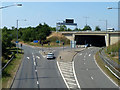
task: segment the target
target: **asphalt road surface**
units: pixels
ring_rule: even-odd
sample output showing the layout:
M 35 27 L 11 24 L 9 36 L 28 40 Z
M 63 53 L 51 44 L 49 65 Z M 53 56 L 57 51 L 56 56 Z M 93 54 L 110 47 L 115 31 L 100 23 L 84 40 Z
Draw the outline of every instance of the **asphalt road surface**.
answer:
M 105 74 L 103 74 L 103 73 L 97 66 L 95 63 L 94 56 L 94 55 L 96 52 L 97 50 L 98 52 L 98 48 L 93 47 L 95 48 L 90 47 L 92 48 L 90 48 L 80 52 L 74 57 L 75 69 L 76 75 L 81 88 L 89 88 L 88 90 L 91 88 L 96 90 L 97 89 L 102 90 L 106 88 L 108 88 L 107 90 L 115 90 L 112 88 L 118 88 L 110 79 L 109 80 Z M 110 89 L 111 88 L 113 89 Z
M 42 50 L 41 48 L 32 47 L 24 45 L 23 44 L 24 53 L 24 57 L 19 69 L 16 75 L 15 79 L 13 83 L 12 88 L 67 88 L 61 76 L 57 67 L 56 60 L 47 60 L 46 57 L 44 57 L 38 52 Z M 55 49 L 57 50 L 54 50 L 55 54 L 56 57 L 58 54 L 59 49 Z M 45 50 L 45 48 L 42 49 Z

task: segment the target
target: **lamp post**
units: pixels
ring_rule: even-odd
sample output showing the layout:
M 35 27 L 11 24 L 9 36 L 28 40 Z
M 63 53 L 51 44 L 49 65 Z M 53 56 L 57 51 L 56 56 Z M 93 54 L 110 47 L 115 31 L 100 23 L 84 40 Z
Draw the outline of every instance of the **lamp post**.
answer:
M 118 9 L 119 10 L 120 8 L 109 7 L 107 9 L 111 10 L 110 9 Z M 119 26 L 120 24 L 119 24 L 120 22 L 119 22 L 120 20 L 119 20 L 119 15 L 118 15 L 118 30 L 119 30 L 120 26 Z M 119 4 L 118 7 L 119 7 Z M 118 11 L 118 12 L 120 12 Z M 118 13 L 119 14 L 119 13 Z
M 104 21 L 106 25 L 106 42 L 107 40 L 107 23 L 108 23 L 107 19 L 105 20 L 98 20 L 100 21 Z M 107 41 L 106 43 L 106 52 L 107 50 Z
M 120 8 L 117 8 L 109 7 L 106 9 L 120 9 Z
M 85 16 L 87 17 L 83 17 L 85 18 L 86 25 L 87 27 L 87 19 L 90 17 Z
M 18 44 L 18 22 L 21 21 L 28 21 L 26 19 L 24 20 L 17 20 L 16 24 L 17 22 L 16 26 L 17 24 L 17 41 L 16 41 L 18 47 Z M 18 48 L 17 46 L 17 55 L 18 53 Z
M 3 6 L 5 7 L 0 7 L 0 9 L 1 9 L 14 6 L 22 6 L 22 4 L 12 4 L 14 5 Z

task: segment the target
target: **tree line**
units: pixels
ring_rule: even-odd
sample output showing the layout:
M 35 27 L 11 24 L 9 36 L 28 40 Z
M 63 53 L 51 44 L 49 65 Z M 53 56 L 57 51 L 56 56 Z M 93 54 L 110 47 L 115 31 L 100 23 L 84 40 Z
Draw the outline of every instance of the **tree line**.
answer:
M 56 31 L 56 28 L 55 27 L 51 27 L 45 23 L 44 24 L 40 24 L 35 27 L 31 27 L 21 28 L 18 29 L 18 37 L 19 41 L 29 42 L 33 42 L 33 40 L 39 40 L 43 42 L 44 42 L 46 41 L 46 37 L 50 35 L 52 31 Z M 16 45 L 12 42 L 11 42 L 12 40 L 16 41 L 17 39 L 17 28 L 13 27 L 10 29 L 9 29 L 6 27 L 5 27 L 1 29 L 2 31 L 2 50 L 3 56 L 5 52 L 8 51 L 7 47 L 11 48 L 12 47 Z M 90 30 L 90 31 L 92 30 L 91 27 L 87 25 L 82 29 L 74 28 L 76 29 L 72 30 L 69 28 L 68 28 L 64 25 L 59 27 L 59 31 L 83 31 Z M 102 30 L 98 27 L 100 26 L 96 26 L 95 31 L 99 31 Z

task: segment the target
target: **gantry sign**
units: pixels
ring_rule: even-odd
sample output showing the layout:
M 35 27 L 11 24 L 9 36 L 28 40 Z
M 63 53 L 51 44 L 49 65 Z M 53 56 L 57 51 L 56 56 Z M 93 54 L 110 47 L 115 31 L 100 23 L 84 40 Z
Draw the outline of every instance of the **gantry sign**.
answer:
M 56 23 L 56 33 L 58 31 L 58 27 L 60 27 L 62 25 L 67 25 L 76 26 L 77 29 L 77 23 L 74 23 L 74 19 L 66 19 L 65 21 Z

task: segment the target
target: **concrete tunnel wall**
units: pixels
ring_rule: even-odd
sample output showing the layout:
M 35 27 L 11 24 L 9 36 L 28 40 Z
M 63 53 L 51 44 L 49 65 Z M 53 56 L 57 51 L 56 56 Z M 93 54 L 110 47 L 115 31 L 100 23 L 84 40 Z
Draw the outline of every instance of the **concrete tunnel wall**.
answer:
M 99 35 L 75 35 L 76 46 L 77 45 L 83 45 L 88 44 L 92 44 L 92 46 L 96 46 L 101 47 L 106 46 L 105 36 Z

